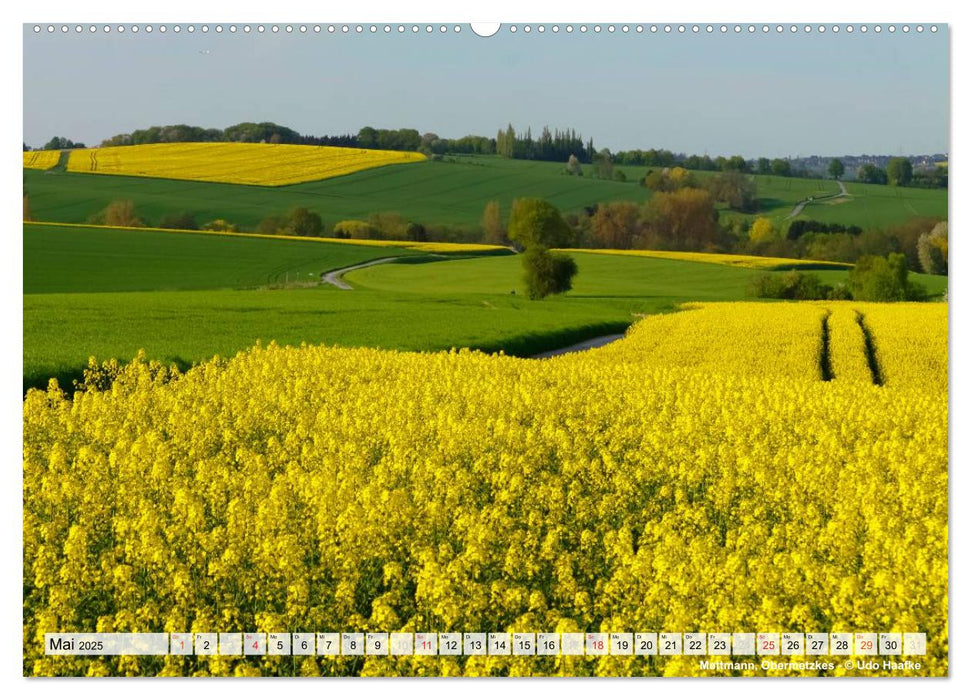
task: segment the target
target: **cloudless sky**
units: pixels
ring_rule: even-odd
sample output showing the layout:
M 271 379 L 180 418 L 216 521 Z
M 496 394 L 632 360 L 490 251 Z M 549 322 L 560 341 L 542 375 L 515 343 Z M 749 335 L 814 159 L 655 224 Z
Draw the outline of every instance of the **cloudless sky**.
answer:
M 935 153 L 948 151 L 949 77 L 947 27 L 935 33 L 803 33 L 718 33 L 617 33 L 509 33 L 506 27 L 490 39 L 476 36 L 464 25 L 460 34 L 393 33 L 307 34 L 186 33 L 102 33 L 36 33 L 24 26 L 24 142 L 37 148 L 56 134 L 92 145 L 112 135 L 154 125 L 182 123 L 220 128 L 243 121 L 271 121 L 314 135 L 356 132 L 361 127 L 412 128 L 453 138 L 470 133 L 492 136 L 510 121 L 516 128 L 571 127 L 612 151 L 652 147 L 709 155 L 780 156 Z

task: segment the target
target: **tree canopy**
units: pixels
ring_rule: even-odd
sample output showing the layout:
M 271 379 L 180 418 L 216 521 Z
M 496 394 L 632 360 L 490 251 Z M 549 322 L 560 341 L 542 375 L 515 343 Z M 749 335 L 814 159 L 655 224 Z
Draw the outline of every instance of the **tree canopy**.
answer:
M 524 248 L 539 246 L 546 248 L 567 247 L 572 243 L 573 233 L 556 208 L 547 201 L 536 198 L 520 198 L 513 201 L 508 228 L 508 238 Z

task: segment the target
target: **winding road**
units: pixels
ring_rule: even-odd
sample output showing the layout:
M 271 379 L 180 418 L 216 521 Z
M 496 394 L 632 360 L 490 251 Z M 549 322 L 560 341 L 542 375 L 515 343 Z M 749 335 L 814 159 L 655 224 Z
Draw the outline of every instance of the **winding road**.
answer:
M 815 198 L 808 198 L 798 203 L 786 218 L 789 219 L 794 218 L 800 214 L 803 209 L 808 203 L 837 198 L 850 196 L 846 189 L 845 184 L 841 181 L 836 181 L 840 188 L 840 192 Z
M 322 275 L 321 280 L 323 282 L 344 290 L 351 290 L 354 288 L 342 278 L 344 274 L 351 271 L 397 260 L 401 257 L 400 256 L 375 259 L 359 264 L 333 270 Z
M 571 353 L 583 351 L 601 347 L 624 338 L 624 334 L 613 334 L 593 338 L 562 348 L 541 353 L 532 356 L 528 359 L 543 359 Z

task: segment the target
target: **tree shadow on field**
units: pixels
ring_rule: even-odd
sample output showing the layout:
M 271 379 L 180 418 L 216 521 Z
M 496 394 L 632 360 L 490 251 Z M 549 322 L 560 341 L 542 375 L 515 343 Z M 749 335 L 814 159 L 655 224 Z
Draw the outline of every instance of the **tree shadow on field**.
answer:
M 86 365 L 69 368 L 61 368 L 55 372 L 48 371 L 41 371 L 24 374 L 22 378 L 23 384 L 23 392 L 24 398 L 30 389 L 46 390 L 50 379 L 55 379 L 59 387 L 69 395 L 73 395 L 75 383 L 83 380 L 83 375 Z
M 87 363 L 73 367 L 62 367 L 55 371 L 47 370 L 41 370 L 24 374 L 22 378 L 22 389 L 24 399 L 31 388 L 46 392 L 50 379 L 55 379 L 60 389 L 66 393 L 69 397 L 73 397 L 79 384 L 84 380 L 84 374 L 87 367 Z M 174 365 L 180 373 L 186 373 L 195 363 L 180 356 L 162 357 L 159 361 L 167 366 Z
M 602 336 L 624 333 L 631 324 L 627 322 L 606 322 L 540 333 L 524 334 L 493 343 L 473 346 L 472 349 L 488 353 L 503 351 L 506 355 L 525 358 L 541 353 L 566 347 Z
M 767 209 L 775 209 L 787 207 L 793 207 L 796 205 L 777 198 L 758 198 L 758 207 L 760 212 Z

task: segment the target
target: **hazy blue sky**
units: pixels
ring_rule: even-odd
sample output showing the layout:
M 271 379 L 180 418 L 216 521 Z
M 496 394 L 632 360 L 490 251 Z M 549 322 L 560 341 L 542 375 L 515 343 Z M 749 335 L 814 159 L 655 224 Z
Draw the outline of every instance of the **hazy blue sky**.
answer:
M 473 133 L 492 136 L 510 121 L 518 128 L 572 127 L 612 150 L 655 147 L 693 153 L 755 156 L 934 153 L 948 150 L 948 44 L 946 27 L 936 33 L 824 34 L 690 34 L 501 33 L 491 38 L 476 37 L 466 26 L 461 34 L 301 34 L 158 33 L 36 34 L 24 27 L 24 141 L 37 147 L 56 134 L 95 145 L 108 136 L 152 125 L 182 123 L 218 128 L 242 121 L 274 121 L 310 135 L 355 132 L 362 126 L 411 127 L 452 137 Z

